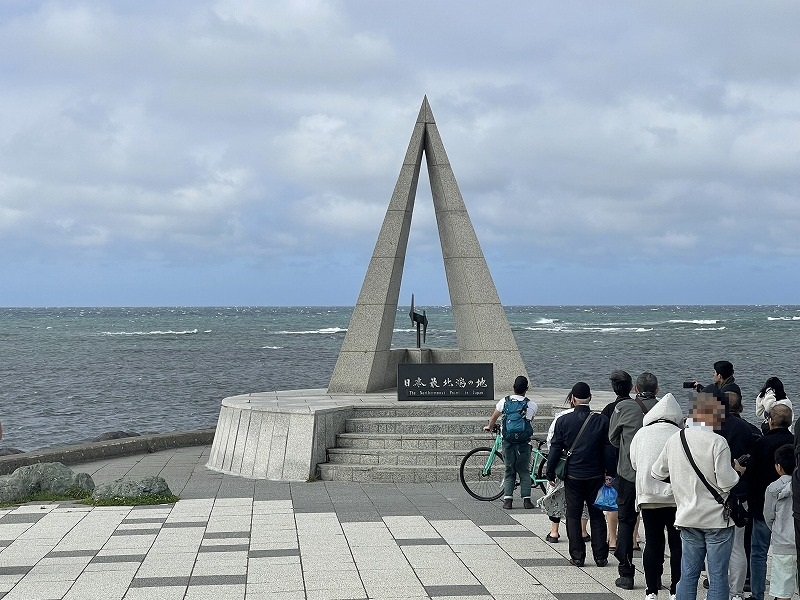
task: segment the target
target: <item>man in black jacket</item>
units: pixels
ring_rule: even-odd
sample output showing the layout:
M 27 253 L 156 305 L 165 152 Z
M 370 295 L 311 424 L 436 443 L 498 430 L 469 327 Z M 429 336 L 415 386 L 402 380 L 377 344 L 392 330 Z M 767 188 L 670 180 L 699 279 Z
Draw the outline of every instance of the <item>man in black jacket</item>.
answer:
M 579 382 L 572 387 L 571 398 L 575 407 L 573 412 L 562 416 L 557 420 L 549 455 L 552 459 L 547 461 L 547 478 L 554 484 L 557 458 L 571 449 L 564 486 L 566 499 L 566 517 L 570 557 L 570 563 L 576 566 L 584 566 L 586 546 L 581 533 L 580 517 L 584 503 L 588 506 L 593 557 L 597 566 L 606 566 L 608 562 L 608 548 L 606 523 L 602 511 L 594 506 L 597 494 L 605 482 L 605 477 L 616 475 L 615 452 L 608 439 L 608 419 L 600 414 L 592 414 L 588 405 L 591 399 L 591 392 L 587 383 Z
M 764 600 L 766 587 L 767 554 L 770 544 L 771 532 L 765 521 L 763 510 L 766 488 L 779 477 L 775 469 L 775 450 L 781 446 L 794 443 L 794 436 L 788 429 L 791 424 L 791 409 L 784 405 L 775 405 L 770 412 L 769 421 L 770 429 L 768 433 L 754 442 L 749 462 L 745 468 L 735 461 L 735 466 L 748 484 L 748 511 L 753 524 L 750 562 L 752 600 Z

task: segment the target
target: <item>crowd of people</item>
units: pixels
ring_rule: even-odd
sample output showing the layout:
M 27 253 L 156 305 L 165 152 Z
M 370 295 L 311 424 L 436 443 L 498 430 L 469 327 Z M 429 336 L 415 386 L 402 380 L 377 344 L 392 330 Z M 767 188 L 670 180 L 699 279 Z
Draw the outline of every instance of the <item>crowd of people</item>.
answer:
M 800 471 L 796 470 L 796 447 L 793 409 L 779 378 L 770 376 L 755 399 L 755 413 L 762 421 L 759 428 L 741 417 L 744 407 L 741 390 L 735 381 L 733 364 L 725 360 L 714 363 L 714 381 L 707 386 L 693 381 L 694 395 L 690 412 L 686 416 L 672 393 L 659 396 L 658 377 L 646 371 L 634 379 L 622 369 L 610 373 L 610 384 L 617 397 L 598 414 L 590 410 L 591 389 L 584 381 L 575 384 L 567 397 L 568 408 L 556 414 L 548 432 L 547 493 L 537 502 L 549 515 L 552 529 L 545 539 L 553 544 L 559 541 L 559 523 L 565 518 L 570 565 L 584 567 L 589 541 L 594 564 L 605 568 L 611 554 L 618 561 L 617 587 L 629 590 L 635 587 L 634 553 L 639 549 L 638 534 L 640 521 L 644 530 L 643 570 L 646 600 L 658 600 L 669 547 L 668 588 L 670 599 L 695 600 L 703 571 L 708 600 L 743 600 L 747 590 L 752 600 L 764 600 L 767 590 L 767 562 L 771 553 L 770 595 L 778 600 L 791 598 L 798 588 L 797 547 L 800 537 Z M 516 457 L 506 463 L 504 508 L 512 509 L 514 477 L 520 477 L 524 508 L 532 508 L 529 463 L 525 461 L 525 441 L 503 440 L 504 456 Z M 489 424 L 509 414 L 509 398 L 522 405 L 526 419 L 536 414 L 537 406 L 526 398 L 528 379 L 519 376 L 514 385 L 515 395 L 499 402 Z M 615 489 L 618 510 L 605 512 L 595 503 L 606 485 Z

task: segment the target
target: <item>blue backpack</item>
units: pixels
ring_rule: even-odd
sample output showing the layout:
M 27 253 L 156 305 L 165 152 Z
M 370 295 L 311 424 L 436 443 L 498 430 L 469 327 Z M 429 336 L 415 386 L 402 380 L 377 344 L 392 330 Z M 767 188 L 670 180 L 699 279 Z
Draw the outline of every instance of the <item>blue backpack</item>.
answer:
M 528 399 L 520 400 L 513 400 L 507 395 L 502 412 L 502 423 L 501 421 L 503 439 L 510 443 L 526 443 L 532 438 L 533 430 L 531 423 L 526 417 L 528 403 Z

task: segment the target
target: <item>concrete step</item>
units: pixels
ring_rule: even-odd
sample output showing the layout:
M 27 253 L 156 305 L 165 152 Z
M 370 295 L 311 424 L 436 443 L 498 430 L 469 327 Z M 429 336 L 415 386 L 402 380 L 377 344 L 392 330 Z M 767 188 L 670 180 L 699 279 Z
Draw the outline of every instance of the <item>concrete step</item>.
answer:
M 345 433 L 380 434 L 406 434 L 436 436 L 447 434 L 472 435 L 481 433 L 488 420 L 488 416 L 479 417 L 471 416 L 421 416 L 417 417 L 391 417 L 347 418 L 345 424 Z M 552 419 L 548 417 L 535 417 L 532 422 L 534 435 L 546 434 Z
M 495 401 L 487 402 L 482 400 L 477 401 L 425 402 L 401 402 L 391 406 L 359 406 L 353 408 L 353 416 L 357 418 L 407 417 L 470 416 L 480 417 L 488 420 L 496 405 Z M 551 420 L 555 412 L 563 410 L 563 406 L 554 406 L 550 404 L 539 403 L 537 417 L 545 417 Z
M 374 434 L 344 433 L 337 436 L 336 448 L 371 449 L 418 450 L 460 450 L 465 452 L 475 447 L 492 446 L 494 442 L 494 436 L 484 432 L 479 434 L 441 434 L 434 436 L 419 434 Z M 545 434 L 533 437 L 544 440 Z
M 412 466 L 398 465 L 369 465 L 324 463 L 318 465 L 319 469 L 320 479 L 327 481 L 350 481 L 362 483 L 422 483 L 459 482 L 458 466 L 426 466 L 416 465 Z
M 414 450 L 380 449 L 336 448 L 327 450 L 328 463 L 359 465 L 392 465 L 425 466 L 431 467 L 438 466 L 459 466 L 467 450 Z

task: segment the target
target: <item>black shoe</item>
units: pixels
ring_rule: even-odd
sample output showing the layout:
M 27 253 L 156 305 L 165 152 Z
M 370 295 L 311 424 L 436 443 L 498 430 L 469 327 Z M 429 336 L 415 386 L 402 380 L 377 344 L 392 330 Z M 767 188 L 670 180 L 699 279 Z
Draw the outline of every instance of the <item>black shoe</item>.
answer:
M 591 541 L 591 537 L 588 533 L 587 535 L 583 536 L 583 538 L 582 538 L 584 542 L 589 542 Z
M 531 502 L 530 498 L 524 498 L 523 501 L 523 505 L 524 509 L 533 509 L 535 505 Z
M 505 509 L 512 509 L 513 501 L 513 500 L 509 498 L 504 500 L 502 508 Z
M 551 534 L 547 534 L 545 540 L 550 543 L 558 543 L 560 538 L 560 536 L 552 536 Z
M 620 577 L 615 580 L 615 586 L 622 589 L 630 590 L 634 588 L 634 582 L 632 577 Z
M 595 562 L 597 567 L 604 567 L 608 565 L 608 560 L 606 559 L 602 559 L 600 560 L 596 560 Z
M 569 559 L 569 563 L 574 566 L 579 567 L 583 567 L 584 565 L 584 561 L 582 560 Z

